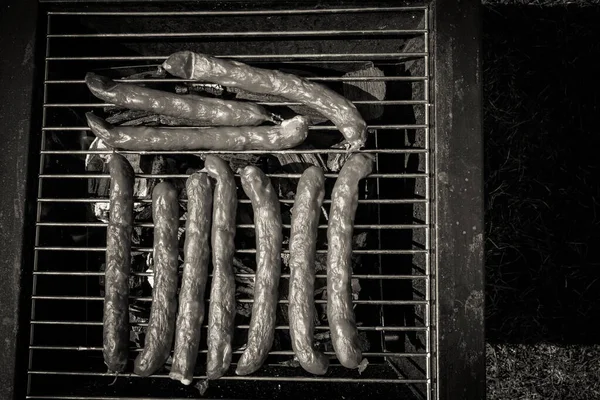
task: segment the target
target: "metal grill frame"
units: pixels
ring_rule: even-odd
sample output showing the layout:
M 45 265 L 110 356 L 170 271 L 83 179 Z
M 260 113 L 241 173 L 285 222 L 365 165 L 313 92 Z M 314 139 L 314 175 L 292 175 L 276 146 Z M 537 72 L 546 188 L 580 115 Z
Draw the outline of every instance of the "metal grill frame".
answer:
M 483 271 L 482 154 L 479 3 L 475 1 L 462 2 L 460 6 L 449 0 L 431 2 L 433 61 L 429 68 L 435 84 L 434 97 L 435 108 L 431 107 L 429 123 L 422 127 L 433 129 L 433 189 L 431 194 L 437 207 L 431 211 L 433 232 L 431 264 L 434 269 L 435 285 L 431 295 L 437 306 L 438 314 L 431 316 L 432 338 L 436 344 L 434 380 L 435 398 L 442 399 L 468 398 L 483 398 L 485 391 L 483 318 Z M 7 195 L 0 205 L 0 221 L 3 231 L 0 256 L 5 261 L 0 269 L 8 284 L 0 293 L 1 337 L 5 338 L 0 356 L 0 398 L 24 398 L 27 367 L 29 312 L 31 297 L 34 228 L 36 219 L 37 155 L 39 151 L 39 133 L 41 126 L 41 114 L 44 55 L 35 49 L 43 48 L 44 32 L 36 31 L 36 27 L 44 26 L 44 6 L 39 6 L 35 0 L 9 0 L 0 7 L 0 38 L 4 56 L 0 61 L 0 129 L 4 147 L 0 167 L 0 180 Z

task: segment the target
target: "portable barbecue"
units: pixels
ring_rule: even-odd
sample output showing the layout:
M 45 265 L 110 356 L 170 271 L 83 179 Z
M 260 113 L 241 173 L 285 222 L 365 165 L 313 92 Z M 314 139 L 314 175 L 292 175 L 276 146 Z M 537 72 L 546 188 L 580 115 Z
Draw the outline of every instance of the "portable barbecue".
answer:
M 1 346 L 0 399 L 29 399 L 298 398 L 479 399 L 485 396 L 483 324 L 483 250 L 481 97 L 478 2 L 318 1 L 68 1 L 9 0 L 0 6 L 0 122 L 3 151 L 0 172 L 4 195 L 0 210 L 3 288 L 0 292 Z M 194 388 L 168 379 L 168 371 L 147 378 L 107 375 L 102 358 L 103 263 L 106 225 L 98 212 L 109 201 L 102 189 L 107 183 L 107 171 L 90 169 L 90 161 L 111 151 L 89 146 L 93 138 L 83 116 L 88 110 L 115 116 L 115 112 L 92 96 L 82 81 L 89 70 L 127 81 L 168 86 L 169 90 L 209 90 L 185 80 L 149 75 L 170 53 L 184 49 L 240 60 L 254 65 L 290 71 L 328 85 L 353 100 L 369 124 L 369 141 L 362 151 L 376 155 L 376 171 L 363 183 L 355 232 L 365 239 L 355 246 L 355 309 L 368 366 L 362 371 L 344 369 L 334 358 L 326 376 L 311 376 L 294 363 L 284 320 L 277 328 L 279 338 L 262 370 L 243 378 L 230 371 L 223 379 L 207 382 L 200 371 Z M 292 165 L 300 159 L 319 159 L 327 166 L 326 179 L 332 185 L 337 175 L 335 163 L 344 151 L 330 147 L 337 131 L 334 126 L 321 123 L 312 125 L 309 137 L 323 145 L 275 152 L 261 167 L 281 186 L 299 177 Z M 138 179 L 186 178 L 185 171 L 148 172 L 139 164 Z M 241 261 L 256 252 L 250 239 L 236 251 Z M 324 338 L 325 354 L 334 355 L 326 342 L 328 326 L 321 322 L 314 332 Z M 265 100 L 259 103 L 282 111 L 297 105 Z M 133 303 L 142 308 L 149 298 L 142 292 L 133 294 Z M 150 272 L 141 270 L 131 276 L 147 286 Z M 152 252 L 142 240 L 135 250 L 142 259 Z M 205 328 L 198 363 L 202 372 L 206 351 Z M 282 207 L 290 208 L 294 199 L 281 192 Z M 242 267 L 237 272 L 241 283 L 253 276 Z M 166 155 L 188 160 L 200 151 Z M 239 225 L 239 232 L 254 228 L 252 220 Z M 132 328 L 142 332 L 145 324 L 142 318 Z M 150 202 L 141 196 L 135 200 L 141 206 Z M 248 324 L 236 325 L 242 336 Z M 317 272 L 317 279 L 324 279 L 325 271 Z M 234 365 L 242 352 L 236 348 Z M 317 252 L 326 253 L 324 241 Z M 329 207 L 328 191 L 325 200 L 325 212 Z M 240 309 L 252 300 L 242 299 Z M 242 198 L 240 208 L 250 206 Z

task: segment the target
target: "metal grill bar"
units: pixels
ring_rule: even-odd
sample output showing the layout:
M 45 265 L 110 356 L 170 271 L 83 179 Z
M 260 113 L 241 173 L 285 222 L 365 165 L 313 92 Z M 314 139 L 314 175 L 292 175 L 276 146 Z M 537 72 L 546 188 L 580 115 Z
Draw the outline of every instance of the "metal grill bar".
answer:
M 47 15 L 89 16 L 192 16 L 252 16 L 275 15 L 293 15 L 316 14 L 326 15 L 329 14 L 354 13 L 385 13 L 390 12 L 427 11 L 427 6 L 402 6 L 398 7 L 370 7 L 348 8 L 312 9 L 265 10 L 223 11 L 167 11 L 151 12 L 137 11 L 133 12 L 119 11 L 50 11 Z
M 293 377 L 265 376 L 255 376 L 249 375 L 247 376 L 224 376 L 219 379 L 222 380 L 262 381 L 297 382 L 326 382 L 349 383 L 425 383 L 426 379 L 389 379 L 383 378 L 379 379 L 367 378 L 354 378 L 322 377 L 305 377 L 307 376 Z M 116 376 L 117 374 L 109 372 L 68 371 L 49 371 L 33 370 L 28 372 L 29 374 L 46 375 L 88 376 L 101 376 L 105 377 Z M 124 378 L 143 378 L 134 374 L 119 373 L 118 376 Z M 162 374 L 154 374 L 151 378 L 162 378 L 167 379 L 170 375 Z M 193 376 L 193 380 L 200 379 L 208 379 L 205 375 Z
M 34 271 L 34 275 L 70 276 L 104 276 L 104 272 L 99 272 L 87 271 L 83 272 L 75 271 Z M 353 278 L 358 279 L 371 279 L 375 280 L 386 279 L 425 279 L 428 277 L 424 275 L 375 275 L 353 274 Z M 153 273 L 149 272 L 130 272 L 130 276 L 153 276 Z M 256 274 L 244 273 L 236 273 L 235 276 L 242 278 L 254 278 Z M 326 279 L 326 274 L 317 274 L 314 276 L 318 279 Z M 285 273 L 281 275 L 281 279 L 289 279 L 290 275 Z M 212 279 L 212 273 L 207 275 Z
M 353 104 L 358 105 L 411 105 L 426 104 L 425 100 L 363 100 L 361 101 L 352 101 Z M 47 108 L 76 108 L 80 107 L 91 108 L 97 108 L 116 107 L 116 104 L 106 103 L 50 103 L 43 106 Z M 263 102 L 257 101 L 256 104 L 267 106 L 297 106 L 302 105 L 302 103 L 296 102 Z M 323 128 L 324 126 L 311 126 L 314 128 Z M 202 127 L 194 127 L 196 128 L 203 129 Z M 372 125 L 370 128 L 375 129 Z
M 359 326 L 356 328 L 360 331 L 379 331 L 402 332 L 425 332 L 428 328 L 424 326 L 422 327 L 413 326 L 409 327 L 397 326 Z M 102 326 L 102 321 L 62 321 L 58 320 L 54 321 L 50 320 L 32 320 L 30 324 L 41 325 L 68 325 L 91 326 Z M 315 330 L 322 331 L 326 331 L 330 330 L 328 326 L 315 326 Z M 280 330 L 289 330 L 289 325 L 279 325 L 274 328 Z M 136 326 L 143 327 L 149 325 L 146 323 L 131 323 L 131 326 Z M 236 325 L 235 329 L 248 329 L 250 325 Z M 207 328 L 206 323 L 202 328 Z
M 353 300 L 353 304 L 374 305 L 422 305 L 426 304 L 426 301 L 416 300 Z M 34 300 L 54 300 L 77 301 L 81 300 L 90 301 L 104 301 L 104 296 L 67 296 L 35 295 L 31 297 Z M 131 300 L 152 302 L 152 297 L 129 296 Z M 236 299 L 237 302 L 242 303 L 254 303 L 254 299 Z M 315 304 L 327 304 L 327 300 L 316 299 Z M 289 300 L 278 300 L 278 304 L 289 304 Z M 210 302 L 210 298 L 205 300 Z
M 330 36 L 334 37 L 357 36 L 401 35 L 414 35 L 426 33 L 421 29 L 406 30 L 402 29 L 378 29 L 376 30 L 349 30 L 295 31 L 275 31 L 233 32 L 162 32 L 140 33 L 105 33 L 83 34 L 56 34 L 48 35 L 49 38 L 183 38 L 259 38 L 282 37 L 315 37 Z
M 106 198 L 39 198 L 37 202 L 46 203 L 108 203 L 110 199 Z M 412 199 L 359 199 L 358 204 L 412 204 L 425 203 L 429 200 L 422 198 L 416 198 Z M 134 198 L 134 203 L 152 203 L 151 199 Z M 279 199 L 279 202 L 285 204 L 294 204 L 294 199 Z M 239 199 L 238 204 L 251 204 L 250 199 Z M 329 199 L 324 200 L 324 204 L 331 204 L 331 200 Z M 187 202 L 187 199 L 180 199 L 181 202 Z
M 309 60 L 312 62 L 315 60 L 327 60 L 328 63 L 334 60 L 343 60 L 347 61 L 360 60 L 383 60 L 396 59 L 399 63 L 402 59 L 419 58 L 427 57 L 427 53 L 421 52 L 402 52 L 400 53 L 348 53 L 338 54 L 334 53 L 326 54 L 284 54 L 274 55 L 270 54 L 252 55 L 214 55 L 215 57 L 233 59 L 242 61 L 261 62 L 300 60 Z M 169 55 L 154 55 L 152 56 L 83 56 L 47 57 L 46 61 L 163 61 L 167 59 Z
M 426 225 L 422 224 L 355 224 L 355 229 L 422 229 L 427 227 Z M 86 222 L 82 223 L 74 222 L 37 222 L 36 226 L 57 227 L 107 227 L 108 224 L 103 222 Z M 154 228 L 154 223 L 134 223 L 134 227 L 139 227 Z M 242 229 L 255 229 L 255 224 L 237 224 L 236 227 Z M 290 224 L 283 224 L 283 229 L 289 229 L 291 228 Z M 327 225 L 323 224 L 318 226 L 319 229 L 327 229 Z M 179 221 L 183 224 L 184 219 Z
M 102 351 L 102 347 L 69 346 L 30 346 L 30 349 L 35 350 L 45 350 L 56 351 L 60 350 L 73 351 Z M 426 356 L 426 353 L 404 353 L 382 352 L 364 352 L 362 356 L 369 357 L 421 357 Z M 270 351 L 268 355 L 279 355 L 294 356 L 294 351 Z M 134 352 L 139 352 L 143 351 L 143 348 L 133 348 L 133 347 L 128 350 Z M 323 353 L 327 355 L 335 355 L 335 352 L 331 351 L 324 351 Z M 232 354 L 242 354 L 243 350 L 233 350 Z M 199 350 L 199 354 L 204 354 L 208 353 L 208 350 Z
M 245 150 L 244 154 L 262 154 L 266 155 L 271 154 L 345 154 L 346 150 L 330 149 L 294 149 L 290 150 L 271 150 L 267 151 L 259 150 Z M 177 151 L 124 151 L 122 150 L 118 153 L 125 154 L 156 155 L 163 154 L 239 154 L 239 151 L 209 150 Z M 357 153 L 374 154 L 384 153 L 387 154 L 411 154 L 426 153 L 427 149 L 417 148 L 407 148 L 405 149 L 364 149 L 357 151 Z M 97 154 L 111 154 L 115 151 L 107 150 L 42 150 L 40 154 L 74 155 Z
M 366 129 L 393 129 L 397 130 L 416 129 L 425 128 L 425 126 L 420 124 L 388 124 L 386 125 L 368 125 Z M 85 131 L 91 131 L 90 127 L 46 127 L 42 129 L 42 131 L 55 130 L 64 131 L 68 130 Z M 308 130 L 323 130 L 334 131 L 338 129 L 334 126 L 311 125 Z M 202 130 L 207 128 L 203 127 L 183 126 L 178 127 L 170 126 L 164 126 L 163 129 L 178 129 L 185 128 Z M 324 153 L 333 151 L 333 149 L 315 149 L 315 152 L 319 152 Z M 343 150 L 338 150 L 338 152 L 346 152 Z M 364 151 L 376 151 L 374 150 L 361 150 Z M 301 150 L 294 150 L 298 153 Z
M 75 271 L 34 271 L 34 275 L 70 276 L 104 276 L 104 272 L 99 272 L 87 271 L 83 272 Z M 353 274 L 353 278 L 358 279 L 371 279 L 375 280 L 384 279 L 425 279 L 428 277 L 424 275 L 375 275 Z M 130 272 L 130 276 L 153 276 L 153 273 L 149 272 Z M 236 273 L 235 276 L 242 278 L 254 278 L 256 274 L 244 273 Z M 326 274 L 317 274 L 314 276 L 318 279 L 326 279 Z M 281 279 L 289 279 L 290 275 L 285 273 L 281 275 Z M 212 279 L 212 273 L 207 275 Z
M 59 246 L 36 246 L 34 251 L 71 251 L 94 252 L 106 252 L 106 247 L 81 247 Z M 384 250 L 353 250 L 351 254 L 414 254 L 425 253 L 428 251 L 423 249 L 403 250 L 388 249 Z M 152 248 L 138 247 L 132 246 L 132 251 L 151 253 L 154 250 Z M 236 254 L 256 254 L 256 249 L 236 249 Z M 317 254 L 327 254 L 327 250 L 316 250 Z M 289 250 L 283 250 L 281 254 L 289 254 Z
M 426 203 L 425 222 L 428 227 L 426 230 L 426 236 L 425 247 L 428 251 L 425 255 L 425 272 L 426 276 L 431 276 L 431 249 L 433 248 L 432 237 L 430 226 L 431 216 L 431 207 L 430 203 Z M 425 297 L 426 302 L 425 309 L 425 325 L 431 328 L 432 307 L 431 290 L 432 284 L 430 280 L 425 287 L 426 292 Z M 432 387 L 432 356 L 426 358 L 426 394 L 427 398 L 431 398 L 433 394 Z M 424 121 L 426 126 L 425 148 L 429 150 L 431 145 L 431 140 L 429 124 L 430 122 L 430 107 L 426 105 L 424 113 Z M 432 184 L 429 178 L 431 160 L 430 162 L 429 151 L 425 155 L 425 171 L 427 174 L 425 189 L 426 193 L 424 197 L 431 198 L 431 188 Z M 426 53 L 429 53 L 429 15 L 426 14 L 424 20 L 425 31 L 423 47 Z M 426 338 L 425 349 L 428 355 L 432 353 L 432 333 L 430 328 L 425 333 Z M 424 82 L 424 95 L 425 99 L 429 104 L 430 95 L 429 79 Z M 430 76 L 430 61 L 429 56 L 425 56 L 424 70 L 425 76 Z
M 39 177 L 48 179 L 57 178 L 65 179 L 65 178 L 88 179 L 110 179 L 110 174 L 99 174 L 89 173 L 87 174 L 40 174 Z M 421 178 L 426 177 L 426 174 L 422 173 L 391 173 L 387 174 L 372 174 L 365 179 L 384 178 L 394 179 Z M 185 179 L 189 178 L 191 174 L 135 174 L 135 178 L 154 179 Z M 282 178 L 299 179 L 302 174 L 290 173 L 278 173 L 276 174 L 267 174 L 265 175 L 271 178 Z M 337 179 L 338 175 L 337 173 L 329 173 L 323 175 L 327 178 Z M 235 177 L 239 178 L 239 174 L 234 174 Z
M 391 81 L 414 82 L 423 81 L 428 78 L 425 76 L 367 76 L 353 77 L 347 76 L 349 77 L 304 77 L 304 79 L 309 81 L 336 82 L 364 82 Z M 178 78 L 165 78 L 155 79 L 151 78 L 143 79 L 139 79 L 115 78 L 114 82 L 133 83 L 186 83 L 199 82 L 195 80 Z M 79 80 L 75 79 L 71 80 L 48 80 L 43 83 L 48 84 L 85 84 L 85 80 L 81 79 Z

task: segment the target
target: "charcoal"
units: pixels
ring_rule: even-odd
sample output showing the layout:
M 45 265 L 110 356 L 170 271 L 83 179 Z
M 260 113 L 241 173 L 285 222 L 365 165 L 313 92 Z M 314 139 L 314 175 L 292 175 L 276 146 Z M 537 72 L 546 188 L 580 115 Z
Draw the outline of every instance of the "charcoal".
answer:
M 188 83 L 186 87 L 187 89 L 185 93 L 189 93 L 202 95 L 209 94 L 213 96 L 222 96 L 225 92 L 225 88 L 218 84 L 201 83 L 197 83 L 191 82 L 193 83 Z
M 128 121 L 122 123 L 121 125 L 124 126 L 150 126 L 157 125 L 159 120 L 159 119 L 158 115 L 150 115 Z
M 359 375 L 363 373 L 367 367 L 369 363 L 367 359 L 365 358 L 363 358 L 363 359 L 359 365 L 357 369 L 359 374 Z
M 91 172 L 107 174 L 109 173 L 107 164 L 105 164 L 109 155 L 105 154 L 88 154 L 85 161 L 85 168 L 87 172 Z M 110 193 L 110 179 L 88 179 L 88 193 L 93 197 L 108 198 Z M 90 203 L 90 207 L 94 216 L 100 221 L 107 223 L 109 218 L 109 202 L 99 202 L 97 203 Z M 134 196 L 144 197 L 147 193 L 146 179 L 136 179 L 134 185 Z M 136 173 L 141 173 L 140 164 L 140 156 L 136 154 L 124 154 L 124 156 L 130 163 Z M 90 146 L 90 150 L 102 150 L 107 149 L 106 145 L 99 139 L 95 139 Z M 134 215 L 143 211 L 145 207 L 143 205 L 134 203 Z
M 314 154 L 303 153 L 299 154 L 276 154 L 275 157 L 278 161 L 277 172 L 301 174 L 310 166 L 314 165 L 325 169 L 325 164 L 320 154 Z M 272 178 L 273 185 L 276 189 L 281 197 L 288 199 L 294 199 L 296 189 L 299 180 L 295 178 Z M 283 223 L 290 223 L 290 215 L 291 207 L 282 204 L 282 219 Z M 314 149 L 312 145 L 302 144 L 297 149 Z
M 133 308 L 130 306 L 129 320 L 131 325 L 130 340 L 133 344 L 135 348 L 143 348 L 144 342 L 144 336 L 146 332 L 147 328 L 146 326 L 140 326 L 137 324 L 147 324 L 149 321 L 149 317 L 141 316 L 141 312 L 134 307 Z
M 200 380 L 193 386 L 197 389 L 199 397 L 200 396 L 204 396 L 209 387 L 209 380 L 207 379 L 202 379 Z
M 326 165 L 320 154 L 300 153 L 286 153 L 284 154 L 277 154 L 275 155 L 279 162 L 283 171 L 291 173 L 302 173 L 310 166 L 314 165 L 326 170 Z M 298 150 L 310 149 L 314 149 L 313 145 L 304 144 L 297 147 Z
M 147 111 L 134 110 L 130 110 L 122 108 L 114 108 L 105 108 L 105 112 L 112 114 L 104 119 L 109 123 L 115 125 L 125 124 L 125 123 L 147 117 L 153 114 Z
M 238 296 L 242 298 L 253 298 L 254 292 L 254 277 L 245 277 L 235 276 L 236 284 L 236 297 Z M 247 267 L 239 258 L 234 258 L 233 265 L 235 274 L 253 274 L 255 273 L 254 269 Z M 245 317 L 250 318 L 252 311 L 252 303 L 243 303 L 237 302 L 237 313 Z
M 318 332 L 314 334 L 315 345 L 319 350 L 331 352 L 334 351 L 333 345 L 331 341 L 330 332 L 326 331 L 327 332 Z M 368 351 L 370 348 L 370 344 L 365 331 L 359 331 L 358 334 L 361 351 L 364 352 Z
M 355 81 L 353 82 L 344 82 L 343 87 L 343 92 L 345 97 L 352 101 L 377 100 L 384 100 L 386 93 L 386 85 L 385 81 Z M 380 104 L 358 104 L 357 108 L 365 120 L 373 120 L 383 116 L 384 106 Z M 343 77 L 351 77 L 372 76 L 383 77 L 384 73 L 381 69 L 374 67 L 374 63 L 370 62 L 364 65 L 362 69 L 345 73 Z
M 332 172 L 339 172 L 348 158 L 350 157 L 351 153 L 343 152 L 345 153 L 332 153 L 328 154 L 327 159 L 327 169 Z M 344 144 L 341 143 L 331 146 L 335 149 L 339 149 L 344 148 Z
M 175 126 L 205 126 L 205 124 L 202 124 L 197 121 L 189 119 L 169 116 L 158 115 L 158 121 L 160 125 Z
M 295 356 L 291 359 L 279 362 L 278 365 L 285 367 L 288 367 L 297 368 L 301 366 L 297 358 Z

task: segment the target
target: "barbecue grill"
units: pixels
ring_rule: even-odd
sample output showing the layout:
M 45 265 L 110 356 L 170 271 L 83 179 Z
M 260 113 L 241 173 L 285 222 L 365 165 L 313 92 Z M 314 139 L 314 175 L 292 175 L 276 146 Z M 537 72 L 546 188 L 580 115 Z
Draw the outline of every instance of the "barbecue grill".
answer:
M 3 153 L 0 172 L 4 198 L 0 206 L 2 277 L 1 306 L 0 398 L 56 399 L 171 398 L 345 398 L 476 399 L 485 397 L 483 324 L 482 147 L 478 2 L 320 1 L 55 1 L 9 0 L 1 5 L 0 122 Z M 98 71 L 116 79 L 155 68 L 172 52 L 186 49 L 239 60 L 255 65 L 294 71 L 339 90 L 345 85 L 384 82 L 385 98 L 364 97 L 354 102 L 360 107 L 381 107 L 383 114 L 369 123 L 369 141 L 362 151 L 376 155 L 375 173 L 363 182 L 356 230 L 370 235 L 365 245 L 353 251 L 362 261 L 354 273 L 362 289 L 354 304 L 360 331 L 370 347 L 363 353 L 370 363 L 364 371 L 346 370 L 334 359 L 326 376 L 311 376 L 293 363 L 290 343 L 281 342 L 258 373 L 242 377 L 231 373 L 206 385 L 201 371 L 196 378 L 200 385 L 185 388 L 163 371 L 150 378 L 108 375 L 102 359 L 102 264 L 106 224 L 90 217 L 90 205 L 109 201 L 89 193 L 90 182 L 106 182 L 107 173 L 85 171 L 85 157 L 110 151 L 89 149 L 84 113 L 107 107 L 89 94 L 83 80 L 86 71 Z M 308 154 L 326 157 L 344 151 L 326 147 L 278 151 L 276 155 Z M 355 65 L 370 65 L 385 73 L 375 76 L 346 74 Z M 138 179 L 185 178 L 187 174 L 139 174 Z M 311 125 L 312 137 L 335 131 L 333 125 Z M 271 179 L 298 179 L 298 173 L 270 173 Z M 254 253 L 253 243 L 236 250 L 241 255 Z M 206 343 L 203 339 L 198 364 L 205 363 Z M 328 172 L 325 179 L 332 184 L 338 173 Z M 152 252 L 148 246 L 134 249 L 141 254 Z M 328 332 L 327 324 L 317 326 L 316 333 Z M 160 78 L 161 82 L 176 84 L 182 80 Z M 281 194 L 282 206 L 294 202 Z M 252 230 L 252 222 L 237 227 Z M 241 207 L 248 206 L 248 199 L 240 199 Z M 294 105 L 262 102 L 268 106 Z M 242 351 L 234 352 L 234 365 Z M 133 274 L 144 279 L 148 272 Z

